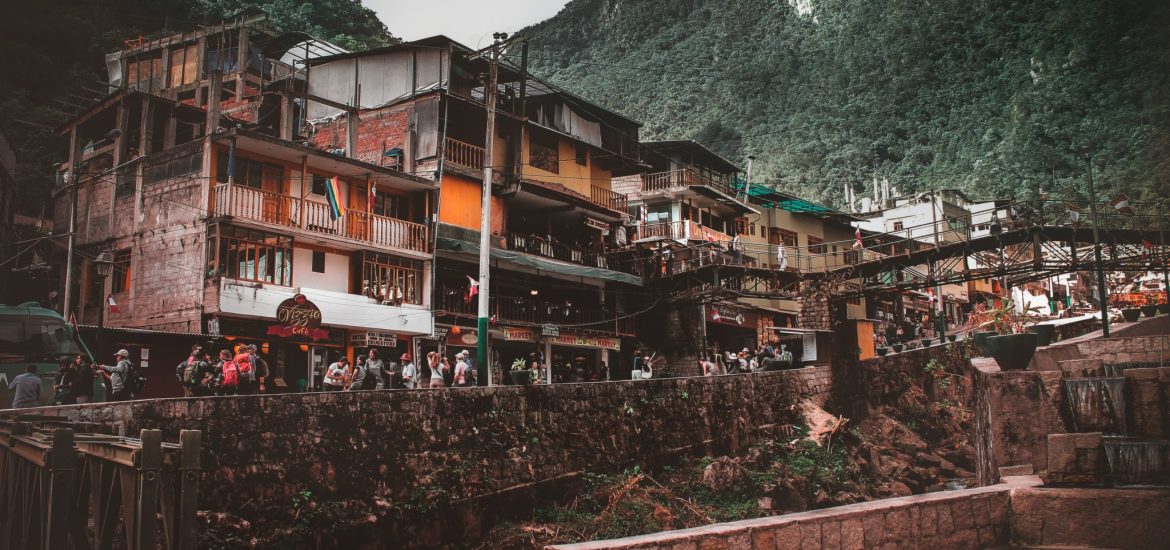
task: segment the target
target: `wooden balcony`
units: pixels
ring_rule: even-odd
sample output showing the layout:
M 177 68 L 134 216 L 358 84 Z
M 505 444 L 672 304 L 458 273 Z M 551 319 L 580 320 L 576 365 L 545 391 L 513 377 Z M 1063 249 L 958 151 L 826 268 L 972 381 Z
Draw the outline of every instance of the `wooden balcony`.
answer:
M 217 184 L 214 190 L 214 216 L 228 216 L 275 226 L 337 237 L 362 244 L 385 248 L 395 248 L 424 253 L 428 251 L 428 233 L 426 225 L 350 209 L 344 210 L 339 218 L 334 219 L 327 204 L 234 184 Z
M 599 332 L 608 334 L 633 335 L 635 330 L 635 324 L 633 316 L 617 319 L 618 315 L 596 308 L 584 307 L 570 302 L 541 300 L 523 296 L 491 296 L 489 310 L 500 322 L 538 326 L 547 324 L 556 325 L 570 325 L 565 331 Z M 440 286 L 438 309 L 448 314 L 474 318 L 477 314 L 477 304 L 474 299 L 469 303 L 463 296 L 464 288 Z
M 591 193 L 589 199 L 592 203 L 617 212 L 625 213 L 628 209 L 628 199 L 626 195 L 604 188 L 593 185 L 591 188 Z
M 446 138 L 445 143 L 445 161 L 468 168 L 482 170 L 484 166 L 485 151 L 483 147 L 473 145 L 450 138 Z
M 699 186 L 714 189 L 726 195 L 734 197 L 736 193 L 730 184 L 705 177 L 690 169 L 680 169 L 671 171 L 643 174 L 641 188 L 642 192 L 655 191 L 661 191 Z
M 660 237 L 681 241 L 694 240 L 708 242 L 727 242 L 731 240 L 730 236 L 722 232 L 701 225 L 691 220 L 682 220 L 678 221 L 653 223 L 642 225 L 637 238 Z
M 590 250 L 532 235 L 509 233 L 506 237 L 506 245 L 508 249 L 580 265 L 639 275 L 639 264 L 634 259 L 634 255 L 629 252 L 602 252 Z

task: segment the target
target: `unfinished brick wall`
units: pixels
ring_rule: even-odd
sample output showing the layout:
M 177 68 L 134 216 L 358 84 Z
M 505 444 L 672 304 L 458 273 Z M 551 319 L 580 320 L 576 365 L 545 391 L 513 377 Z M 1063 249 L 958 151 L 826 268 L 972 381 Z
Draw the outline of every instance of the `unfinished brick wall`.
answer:
M 383 165 L 387 159 L 382 156 L 385 151 L 396 147 L 410 153 L 409 137 L 411 128 L 410 121 L 415 107 L 411 102 L 374 110 L 364 111 L 359 114 L 357 147 L 352 156 L 360 160 L 377 165 Z M 334 120 L 316 124 L 311 139 L 314 146 L 320 149 L 346 149 L 347 124 L 345 115 Z

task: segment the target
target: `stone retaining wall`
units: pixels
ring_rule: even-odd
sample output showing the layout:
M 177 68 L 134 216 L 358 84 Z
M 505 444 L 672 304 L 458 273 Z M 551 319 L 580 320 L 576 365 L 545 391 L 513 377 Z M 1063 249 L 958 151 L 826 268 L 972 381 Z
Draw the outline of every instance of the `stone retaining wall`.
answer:
M 668 550 L 689 549 L 784 550 L 815 549 L 923 548 L 973 549 L 1006 545 L 1010 539 L 1009 522 L 1010 497 L 1013 489 L 1040 485 L 1037 477 L 1009 478 L 1010 483 L 974 489 L 886 499 L 794 514 L 740 521 L 619 539 L 553 546 L 548 550 Z

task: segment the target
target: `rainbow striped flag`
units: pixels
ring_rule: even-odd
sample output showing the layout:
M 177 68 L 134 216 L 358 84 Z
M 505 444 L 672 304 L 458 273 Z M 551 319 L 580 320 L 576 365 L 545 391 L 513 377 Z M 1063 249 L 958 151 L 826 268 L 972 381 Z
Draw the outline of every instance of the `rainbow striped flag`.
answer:
M 340 218 L 342 214 L 342 205 L 340 183 L 338 178 L 335 176 L 328 179 L 326 183 L 326 196 L 330 209 L 331 219 L 336 220 Z

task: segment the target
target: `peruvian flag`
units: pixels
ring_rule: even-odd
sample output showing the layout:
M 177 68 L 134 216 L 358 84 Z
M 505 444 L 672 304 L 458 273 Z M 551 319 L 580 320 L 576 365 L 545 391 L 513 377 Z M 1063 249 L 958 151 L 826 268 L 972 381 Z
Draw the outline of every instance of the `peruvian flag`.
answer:
M 466 276 L 469 281 L 469 285 L 467 293 L 467 303 L 471 303 L 472 299 L 478 294 L 479 288 L 479 282 L 471 277 L 470 276 Z
M 853 244 L 853 249 L 859 249 L 863 248 L 862 236 L 859 227 L 855 229 L 855 240 Z
M 122 313 L 114 298 L 111 293 L 107 299 L 108 306 L 110 311 L 108 312 L 117 314 Z
M 1070 218 L 1073 227 L 1078 227 L 1081 213 L 1081 208 L 1077 205 L 1073 203 L 1066 203 Z
M 1133 210 L 1129 203 L 1127 195 L 1123 193 L 1113 199 L 1110 203 L 1120 214 L 1133 214 Z

